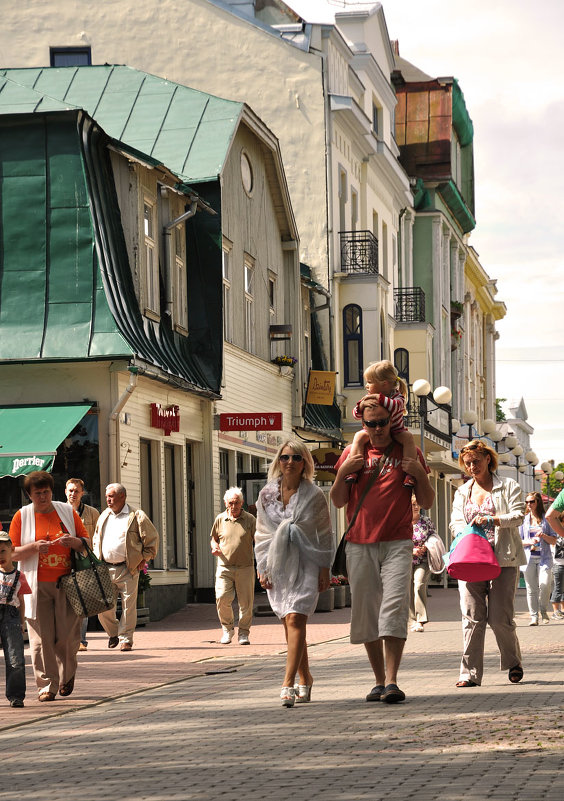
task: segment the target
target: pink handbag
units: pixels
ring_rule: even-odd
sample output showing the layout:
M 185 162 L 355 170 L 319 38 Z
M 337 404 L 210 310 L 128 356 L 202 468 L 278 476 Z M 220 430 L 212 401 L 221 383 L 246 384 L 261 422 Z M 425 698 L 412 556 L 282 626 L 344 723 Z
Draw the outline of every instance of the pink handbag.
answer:
M 488 581 L 496 578 L 500 575 L 501 569 L 492 546 L 482 528 L 476 525 L 467 525 L 456 537 L 453 541 L 448 554 L 444 557 L 447 568 L 447 573 L 454 578 L 469 582 Z

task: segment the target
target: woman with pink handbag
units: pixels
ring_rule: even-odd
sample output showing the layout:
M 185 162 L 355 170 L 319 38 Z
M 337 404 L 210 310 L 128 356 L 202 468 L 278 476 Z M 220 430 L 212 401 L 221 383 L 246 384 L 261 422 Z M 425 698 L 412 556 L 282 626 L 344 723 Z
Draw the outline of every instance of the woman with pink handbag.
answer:
M 526 560 L 519 529 L 524 517 L 524 507 L 520 486 L 514 479 L 501 477 L 496 473 L 498 460 L 496 451 L 479 440 L 473 440 L 460 451 L 459 465 L 471 479 L 458 489 L 454 498 L 450 527 L 453 539 L 469 524 L 480 526 L 484 531 L 501 569 L 497 578 L 483 581 L 459 581 L 460 602 L 463 619 L 463 650 L 458 687 L 478 687 L 482 682 L 485 632 L 488 622 L 494 632 L 500 653 L 500 670 L 508 670 L 509 682 L 518 683 L 523 677 L 520 649 L 514 619 L 514 600 L 519 568 Z

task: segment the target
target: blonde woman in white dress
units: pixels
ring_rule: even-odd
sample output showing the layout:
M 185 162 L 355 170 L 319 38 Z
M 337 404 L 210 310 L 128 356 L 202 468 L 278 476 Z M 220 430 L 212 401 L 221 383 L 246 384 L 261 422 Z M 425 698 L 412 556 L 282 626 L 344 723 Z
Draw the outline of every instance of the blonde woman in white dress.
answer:
M 266 589 L 271 607 L 283 623 L 287 645 L 286 670 L 280 696 L 282 706 L 289 707 L 310 701 L 313 678 L 309 667 L 306 638 L 307 619 L 315 610 L 319 593 L 330 587 L 330 568 L 334 553 L 333 538 L 328 506 L 323 492 L 313 484 L 314 466 L 310 451 L 300 442 L 287 441 L 280 448 L 269 468 L 267 485 L 261 490 L 257 503 L 257 524 L 255 538 L 255 552 L 260 585 Z M 296 673 L 300 680 L 295 685 Z

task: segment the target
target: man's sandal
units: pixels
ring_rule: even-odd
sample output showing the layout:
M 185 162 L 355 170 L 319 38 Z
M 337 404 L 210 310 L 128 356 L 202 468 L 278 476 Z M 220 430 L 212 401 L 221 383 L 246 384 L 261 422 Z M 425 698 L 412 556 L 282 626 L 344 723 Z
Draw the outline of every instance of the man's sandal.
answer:
M 456 683 L 456 687 L 459 688 L 474 687 L 479 686 L 478 684 L 470 680 L 462 680 Z

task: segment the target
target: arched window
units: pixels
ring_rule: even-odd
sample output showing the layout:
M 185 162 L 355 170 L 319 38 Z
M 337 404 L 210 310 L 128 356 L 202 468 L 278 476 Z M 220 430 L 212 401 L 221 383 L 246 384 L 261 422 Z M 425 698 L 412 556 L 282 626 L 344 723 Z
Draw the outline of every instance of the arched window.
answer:
M 409 353 L 407 349 L 403 348 L 397 348 L 394 352 L 394 365 L 398 372 L 398 376 L 404 380 L 407 386 L 409 383 Z
M 362 367 L 363 363 L 362 342 L 362 310 L 360 306 L 354 304 L 350 304 L 343 308 L 343 328 L 344 362 L 345 386 L 363 386 Z

